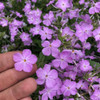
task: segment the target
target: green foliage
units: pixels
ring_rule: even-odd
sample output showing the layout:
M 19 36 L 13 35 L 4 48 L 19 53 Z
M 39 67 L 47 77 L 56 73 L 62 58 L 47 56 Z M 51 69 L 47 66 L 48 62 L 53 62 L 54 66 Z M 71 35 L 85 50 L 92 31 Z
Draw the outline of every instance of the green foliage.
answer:
M 98 70 L 99 67 L 100 69 L 100 63 L 99 63 L 95 61 L 90 60 L 90 65 L 95 69 L 93 70 Z

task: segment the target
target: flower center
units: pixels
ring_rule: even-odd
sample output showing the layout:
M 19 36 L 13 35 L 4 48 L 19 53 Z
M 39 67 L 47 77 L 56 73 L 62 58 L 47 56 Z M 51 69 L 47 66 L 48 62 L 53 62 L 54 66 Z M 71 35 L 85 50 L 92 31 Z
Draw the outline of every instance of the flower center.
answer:
M 84 68 L 86 68 L 86 65 L 84 65 Z
M 26 59 L 24 59 L 24 62 L 26 62 Z
M 47 78 L 48 76 L 49 75 L 44 76 Z
M 51 43 L 49 46 L 52 47 Z
M 62 6 L 65 6 L 64 2 L 63 4 L 62 2 Z
M 64 59 L 60 59 L 63 61 L 64 61 Z
M 70 89 L 70 87 L 67 87 L 67 89 Z
M 72 54 L 73 53 L 76 51 L 72 50 Z

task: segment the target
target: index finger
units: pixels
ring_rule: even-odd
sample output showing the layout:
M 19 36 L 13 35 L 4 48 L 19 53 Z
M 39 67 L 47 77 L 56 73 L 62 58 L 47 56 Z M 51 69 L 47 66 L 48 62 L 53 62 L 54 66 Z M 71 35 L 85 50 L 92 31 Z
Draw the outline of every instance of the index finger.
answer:
M 13 67 L 14 67 L 13 54 L 18 53 L 16 52 L 21 52 L 19 51 L 12 51 L 14 52 L 9 52 L 1 54 L 0 55 L 0 72 L 2 72 Z

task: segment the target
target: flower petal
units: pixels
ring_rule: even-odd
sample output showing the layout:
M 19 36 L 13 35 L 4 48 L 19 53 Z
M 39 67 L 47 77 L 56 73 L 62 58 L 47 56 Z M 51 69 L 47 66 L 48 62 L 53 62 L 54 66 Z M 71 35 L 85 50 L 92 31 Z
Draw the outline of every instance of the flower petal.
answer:
M 39 79 L 45 79 L 45 74 L 43 69 L 41 68 L 39 68 L 36 72 L 37 75 Z
M 26 58 L 30 56 L 31 56 L 31 51 L 28 49 L 24 49 L 22 53 L 24 58 Z
M 51 44 L 52 46 L 57 48 L 60 47 L 61 43 L 61 41 L 57 39 L 58 40 L 53 40 L 53 42 Z
M 47 48 L 43 48 L 42 53 L 47 56 L 49 56 L 51 54 L 51 50 L 50 47 L 45 47 Z
M 36 80 L 37 84 L 41 85 L 44 84 L 45 81 L 42 79 L 38 79 Z
M 46 86 L 49 88 L 53 87 L 55 85 L 56 81 L 56 80 L 49 78 L 47 79 L 46 80 Z
M 65 69 L 67 66 L 68 65 L 67 62 L 63 61 L 61 61 L 61 63 L 60 67 L 63 69 Z
M 42 96 L 42 100 L 48 100 L 48 96 L 47 93 L 44 93 Z
M 31 64 L 35 64 L 37 62 L 37 58 L 33 53 L 31 56 L 27 58 L 27 62 Z
M 23 58 L 21 53 L 15 53 L 13 56 L 13 60 L 16 62 L 20 62 L 22 59 Z
M 60 59 L 56 59 L 52 61 L 53 66 L 55 67 L 59 67 L 61 62 L 61 60 Z
M 55 71 L 54 69 L 50 71 L 48 75 L 49 77 L 53 79 L 57 79 L 58 78 L 58 74 L 56 70 Z
M 48 41 L 44 41 L 42 44 L 43 47 L 48 47 L 50 44 L 50 42 Z
M 31 72 L 33 67 L 33 65 L 28 63 L 26 63 L 23 67 L 23 71 L 27 72 Z
M 23 69 L 23 63 L 21 62 L 16 63 L 14 65 L 16 70 L 18 71 L 22 71 Z

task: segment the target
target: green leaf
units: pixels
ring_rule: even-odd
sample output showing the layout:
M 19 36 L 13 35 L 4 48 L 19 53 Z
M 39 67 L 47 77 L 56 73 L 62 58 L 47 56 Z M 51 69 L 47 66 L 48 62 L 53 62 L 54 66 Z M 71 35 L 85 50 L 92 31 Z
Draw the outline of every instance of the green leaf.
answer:
M 100 63 L 99 63 L 95 61 L 90 60 L 90 65 L 96 69 L 98 69 L 100 67 Z

